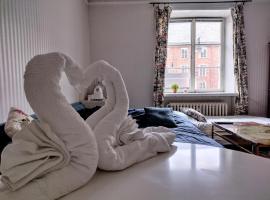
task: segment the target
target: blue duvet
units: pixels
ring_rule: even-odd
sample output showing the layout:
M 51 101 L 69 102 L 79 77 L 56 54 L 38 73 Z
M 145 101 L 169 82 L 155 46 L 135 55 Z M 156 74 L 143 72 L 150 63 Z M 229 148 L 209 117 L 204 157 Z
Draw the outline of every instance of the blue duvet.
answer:
M 209 137 L 204 133 L 201 131 L 192 123 L 186 118 L 185 118 L 183 113 L 178 112 L 174 111 L 173 114 L 174 119 L 178 127 L 170 129 L 176 134 L 176 138 L 175 141 L 178 142 L 186 143 L 199 144 L 213 146 L 218 147 L 222 147 L 222 145 L 221 145 L 214 140 Z M 128 114 L 136 118 L 136 116 L 145 114 L 143 109 L 130 109 Z

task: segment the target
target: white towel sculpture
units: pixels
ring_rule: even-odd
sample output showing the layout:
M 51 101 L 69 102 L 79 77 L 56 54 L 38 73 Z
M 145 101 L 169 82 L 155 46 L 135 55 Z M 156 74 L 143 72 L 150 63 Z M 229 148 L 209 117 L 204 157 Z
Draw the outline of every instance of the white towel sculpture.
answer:
M 16 159 L 16 156 L 20 156 L 20 164 L 22 164 L 22 159 L 25 158 L 24 169 L 30 169 L 24 172 L 19 166 L 4 170 L 3 176 L 5 177 L 4 183 L 10 182 L 2 186 L 8 185 L 12 189 L 17 189 L 14 193 L 4 187 L 0 193 L 0 200 L 49 200 L 56 199 L 84 185 L 92 177 L 96 170 L 98 159 L 98 154 L 96 141 L 91 129 L 79 115 L 70 105 L 62 94 L 59 84 L 62 72 L 65 72 L 71 84 L 76 85 L 78 80 L 82 76 L 82 72 L 78 67 L 71 59 L 64 55 L 59 53 L 51 53 L 46 55 L 40 55 L 33 58 L 28 64 L 26 68 L 24 86 L 27 99 L 38 117 L 41 124 L 48 124 L 53 133 L 49 133 L 38 123 L 34 124 L 36 128 L 34 132 L 31 126 L 27 127 L 33 136 L 28 140 L 24 138 L 15 137 L 12 144 L 5 149 L 2 156 L 7 159 L 2 160 L 1 166 L 5 166 L 9 159 Z M 35 172 L 42 169 L 34 165 L 40 161 L 45 161 L 46 155 L 41 156 L 42 150 L 52 152 L 58 150 L 48 142 L 52 138 L 60 138 L 69 154 L 68 163 L 63 162 L 61 168 L 54 166 L 38 173 Z M 12 149 L 16 150 L 16 144 L 20 144 L 23 139 L 29 142 L 33 146 L 32 150 L 27 144 L 24 152 L 22 147 L 21 152 L 12 154 Z M 50 157 L 51 154 L 47 154 L 47 160 L 57 159 L 56 156 Z M 38 134 L 38 128 L 42 129 Z M 68 157 L 64 153 L 63 157 Z M 30 156 L 32 160 L 27 160 Z M 21 186 L 27 182 L 26 186 Z M 45 136 L 49 137 L 44 140 Z M 44 136 L 43 139 L 40 135 Z M 55 134 L 55 136 L 49 136 Z
M 45 200 L 56 199 L 84 185 L 92 176 L 96 170 L 97 164 L 99 168 L 106 170 L 121 170 L 146 159 L 154 156 L 159 152 L 165 152 L 170 150 L 170 145 L 173 141 L 175 136 L 169 129 L 162 127 L 152 127 L 140 130 L 134 119 L 127 116 L 129 101 L 124 82 L 119 71 L 104 61 L 97 62 L 87 68 L 84 73 L 69 57 L 59 53 L 52 53 L 36 56 L 27 64 L 25 75 L 25 92 L 30 105 L 38 116 L 40 122 L 36 121 L 13 137 L 13 143 L 7 146 L 3 152 L 2 157 L 1 170 L 3 174 L 2 180 L 4 184 L 0 196 L 0 200 L 22 200 L 26 199 Z M 107 90 L 107 99 L 105 105 L 87 119 L 86 123 L 70 105 L 61 93 L 59 82 L 63 71 L 65 72 L 71 84 L 77 87 L 87 88 L 91 82 L 97 78 L 103 79 Z
M 170 145 L 174 141 L 175 135 L 169 129 L 162 127 L 153 127 L 140 130 L 134 120 L 127 116 L 129 105 L 129 100 L 125 85 L 121 75 L 119 71 L 104 61 L 98 61 L 88 67 L 85 73 L 85 80 L 82 81 L 81 86 L 85 89 L 89 86 L 94 79 L 99 78 L 104 80 L 105 85 L 107 92 L 107 99 L 104 106 L 97 111 L 86 120 L 89 125 L 94 131 L 98 145 L 99 156 L 98 167 L 104 170 L 122 170 L 136 163 L 157 155 L 158 152 L 166 152 L 171 149 Z

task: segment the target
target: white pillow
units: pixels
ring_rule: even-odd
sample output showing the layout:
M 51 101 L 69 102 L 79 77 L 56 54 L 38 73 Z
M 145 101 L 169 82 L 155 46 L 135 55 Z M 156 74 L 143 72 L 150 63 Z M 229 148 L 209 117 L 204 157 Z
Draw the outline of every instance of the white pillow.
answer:
M 196 110 L 191 108 L 181 108 L 180 111 L 189 116 L 190 117 L 191 117 L 198 121 L 203 122 L 207 122 L 207 120 L 205 116 L 203 114 Z
M 212 132 L 212 123 L 210 121 L 202 122 L 197 120 L 190 116 L 189 116 L 182 112 L 175 112 L 182 117 L 183 117 L 191 122 L 198 128 L 203 132 L 210 136 Z
M 206 122 L 192 121 L 192 123 L 196 126 L 203 132 L 210 136 L 212 132 L 212 123 L 210 122 Z
M 7 121 L 5 124 L 5 125 L 4 129 L 7 135 L 11 138 L 18 132 L 22 130 L 22 128 L 23 128 L 29 124 L 33 119 L 32 117 L 25 113 L 21 110 L 17 108 L 13 107 L 11 107 L 9 112 Z

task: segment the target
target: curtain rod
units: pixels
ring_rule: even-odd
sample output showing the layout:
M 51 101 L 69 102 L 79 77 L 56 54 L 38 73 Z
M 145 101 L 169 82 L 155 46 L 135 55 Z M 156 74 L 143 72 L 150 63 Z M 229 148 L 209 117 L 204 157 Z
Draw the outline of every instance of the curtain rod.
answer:
M 190 1 L 176 2 L 150 2 L 149 4 L 155 5 L 156 4 L 205 4 L 220 3 L 236 3 L 240 2 L 244 3 L 248 2 L 252 2 L 252 0 L 237 0 L 233 1 L 210 1 L 212 2 L 208 1 L 196 1 L 188 2 Z

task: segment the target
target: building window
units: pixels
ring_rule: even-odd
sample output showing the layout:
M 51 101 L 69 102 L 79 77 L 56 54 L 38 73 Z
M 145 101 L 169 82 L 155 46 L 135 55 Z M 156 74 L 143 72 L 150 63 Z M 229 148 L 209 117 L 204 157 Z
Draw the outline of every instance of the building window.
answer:
M 207 58 L 207 47 L 203 47 L 201 48 L 200 49 L 200 58 Z
M 185 73 L 189 73 L 189 66 L 187 65 L 181 65 L 180 69 L 181 67 L 181 72 L 187 74 Z
M 181 48 L 181 58 L 186 58 L 184 59 L 188 58 L 188 49 L 186 48 Z
M 182 88 L 186 88 L 186 92 L 198 92 L 202 91 L 204 92 L 223 91 L 221 86 L 224 85 L 222 78 L 224 69 L 222 71 L 224 54 L 223 48 L 224 46 L 224 22 L 223 18 L 186 18 L 180 19 L 178 18 L 170 20 L 168 34 L 168 52 L 167 63 L 174 63 L 174 66 L 180 66 L 180 73 L 176 73 L 168 75 L 165 74 L 165 93 L 170 91 L 169 83 L 173 82 L 177 82 Z
M 206 89 L 206 82 L 204 81 L 199 83 L 199 88 L 202 89 Z
M 203 77 L 207 76 L 207 65 L 200 65 L 199 70 L 199 76 L 201 77 Z

